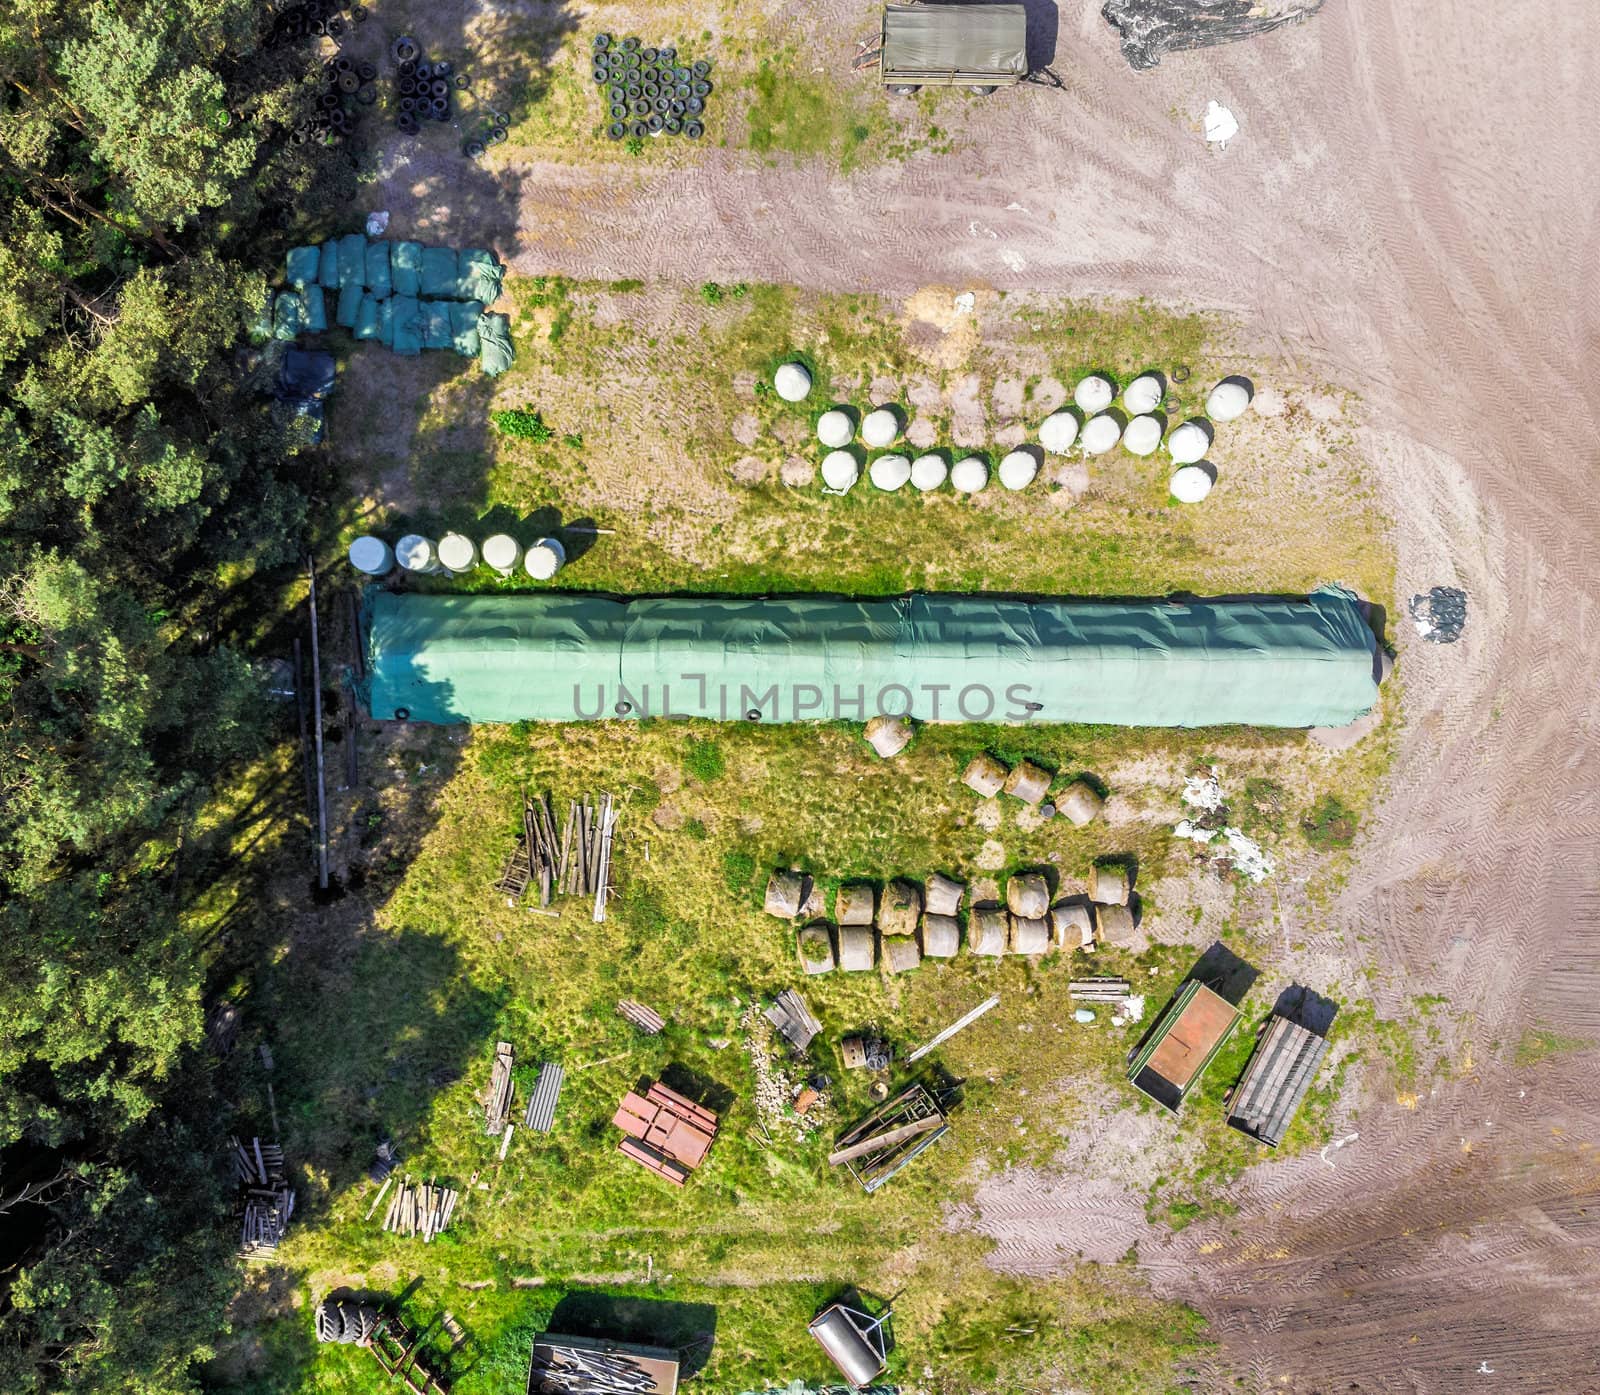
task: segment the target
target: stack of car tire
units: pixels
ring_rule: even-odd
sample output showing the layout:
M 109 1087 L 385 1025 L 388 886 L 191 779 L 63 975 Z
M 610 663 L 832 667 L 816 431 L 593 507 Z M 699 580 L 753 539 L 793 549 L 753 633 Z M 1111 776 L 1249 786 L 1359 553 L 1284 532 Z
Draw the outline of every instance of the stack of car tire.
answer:
M 391 52 L 396 68 L 396 89 L 398 100 L 398 127 L 404 134 L 418 134 L 423 121 L 449 122 L 452 114 L 452 94 L 470 85 L 464 74 L 456 74 L 449 59 L 430 62 L 415 39 L 402 35 L 392 43 Z
M 603 32 L 593 40 L 592 77 L 606 101 L 608 117 L 607 134 L 611 140 L 665 134 L 698 139 L 704 134 L 704 113 L 712 88 L 709 61 L 683 61 L 672 46 L 644 47 L 636 35 L 617 40 Z
M 337 40 L 347 32 L 347 22 L 343 14 L 343 6 L 331 3 L 327 0 L 303 0 L 299 3 L 286 5 L 277 12 L 272 28 L 272 37 L 279 42 L 293 42 L 308 38 L 328 37 Z M 358 4 L 349 8 L 350 22 L 359 24 L 367 17 L 366 7 Z
M 339 55 L 324 64 L 317 109 L 311 118 L 298 124 L 291 134 L 292 143 L 299 144 L 312 140 L 325 144 L 336 144 L 354 133 L 357 116 L 350 103 L 369 106 L 375 103 L 377 70 L 371 63 L 361 62 Z

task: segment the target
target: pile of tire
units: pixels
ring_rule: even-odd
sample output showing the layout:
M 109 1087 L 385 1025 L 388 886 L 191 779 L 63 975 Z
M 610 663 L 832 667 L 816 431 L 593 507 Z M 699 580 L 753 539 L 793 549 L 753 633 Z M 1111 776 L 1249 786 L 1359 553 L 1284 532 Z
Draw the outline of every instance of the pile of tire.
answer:
M 471 82 L 466 74 L 456 72 L 452 63 L 445 59 L 430 61 L 417 40 L 410 35 L 402 35 L 393 41 L 390 52 L 395 66 L 395 87 L 398 107 L 397 124 L 403 134 L 417 135 L 425 121 L 447 123 L 452 119 L 455 94 L 468 88 Z
M 291 133 L 291 142 L 299 145 L 309 141 L 334 146 L 354 134 L 357 121 L 357 107 L 373 105 L 377 97 L 376 81 L 378 74 L 375 65 L 339 55 L 324 63 L 317 107 L 313 116 L 297 124 Z
M 379 1311 L 374 1307 L 351 1300 L 338 1300 L 327 1298 L 316 1309 L 315 1322 L 317 1341 L 327 1343 L 366 1343 L 378 1325 Z
M 366 6 L 359 4 L 349 7 L 349 20 L 345 18 L 345 6 L 325 0 L 299 0 L 299 2 L 281 6 L 275 14 L 270 32 L 270 42 L 293 43 L 308 38 L 326 37 L 338 40 L 347 32 L 350 25 L 362 23 L 367 15 Z
M 617 40 L 605 32 L 595 36 L 591 56 L 593 80 L 605 100 L 608 119 L 606 134 L 612 140 L 662 135 L 683 136 L 694 141 L 704 135 L 707 104 L 713 88 L 709 78 L 711 65 L 708 60 L 687 61 L 672 46 L 646 47 L 636 35 Z

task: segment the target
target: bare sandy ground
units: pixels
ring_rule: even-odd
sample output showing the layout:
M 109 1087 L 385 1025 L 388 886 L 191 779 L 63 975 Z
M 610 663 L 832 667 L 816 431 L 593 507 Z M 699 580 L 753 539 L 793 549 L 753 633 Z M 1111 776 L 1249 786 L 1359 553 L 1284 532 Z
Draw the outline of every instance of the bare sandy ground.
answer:
M 1035 1175 L 993 1178 L 968 1221 L 1000 1239 L 997 1263 L 1029 1273 L 1136 1243 L 1158 1289 L 1197 1303 L 1225 1338 L 1224 1362 L 1271 1391 L 1600 1391 L 1600 1095 L 1592 1050 L 1517 1071 L 1509 1047 L 1530 1024 L 1600 1040 L 1600 610 L 1596 341 L 1600 331 L 1599 149 L 1589 120 L 1600 11 L 1436 0 L 1338 0 L 1312 22 L 1238 47 L 1170 57 L 1150 75 L 1127 69 L 1092 0 L 1062 3 L 1053 64 L 1065 90 L 1021 89 L 973 110 L 952 152 L 840 176 L 820 166 L 760 167 L 735 151 L 707 150 L 699 174 L 642 175 L 622 192 L 591 167 L 512 166 L 518 267 L 594 277 L 756 280 L 909 293 L 928 285 L 1040 289 L 1075 295 L 1139 294 L 1238 314 L 1272 353 L 1364 395 L 1371 416 L 1366 438 L 1400 531 L 1400 597 L 1446 583 L 1470 593 L 1469 631 L 1458 646 L 1427 646 L 1399 626 L 1405 729 L 1394 782 L 1322 949 L 1402 971 L 1407 994 L 1442 993 L 1466 1024 L 1448 1045 L 1457 1073 L 1409 1108 L 1367 1092 L 1344 1148 L 1247 1173 L 1230 1222 L 1169 1235 L 1145 1227 L 1136 1194 L 1090 1194 Z M 830 39 L 844 65 L 864 7 L 826 0 L 784 15 Z M 1233 107 L 1244 129 L 1223 153 L 1200 141 L 1197 118 L 1211 97 Z

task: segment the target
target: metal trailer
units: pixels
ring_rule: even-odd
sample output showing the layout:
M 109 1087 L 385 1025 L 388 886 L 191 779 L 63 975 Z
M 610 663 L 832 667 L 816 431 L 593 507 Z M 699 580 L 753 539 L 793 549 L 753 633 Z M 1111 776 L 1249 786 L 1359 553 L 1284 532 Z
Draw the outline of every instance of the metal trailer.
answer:
M 924 86 L 965 86 L 983 95 L 1023 82 L 1028 76 L 1026 45 L 1026 6 L 1018 3 L 992 3 L 988 4 L 888 5 L 884 11 L 878 63 L 882 83 L 897 95 L 911 95 Z
M 1189 1089 L 1199 1078 L 1238 1023 L 1241 1015 L 1233 1005 L 1198 980 L 1186 981 L 1149 1034 L 1132 1054 L 1127 1074 L 1134 1086 L 1170 1112 L 1177 1113 Z

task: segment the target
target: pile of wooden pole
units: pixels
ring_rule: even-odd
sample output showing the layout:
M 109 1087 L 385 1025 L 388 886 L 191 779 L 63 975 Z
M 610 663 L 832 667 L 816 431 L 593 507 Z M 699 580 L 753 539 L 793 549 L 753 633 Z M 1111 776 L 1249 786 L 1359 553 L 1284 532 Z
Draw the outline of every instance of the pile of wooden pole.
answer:
M 1070 981 L 1068 989 L 1070 998 L 1075 1000 L 1101 1002 L 1120 1002 L 1130 995 L 1130 984 L 1125 978 L 1097 977 Z
M 408 1177 L 399 1185 L 389 1205 L 383 1224 L 383 1230 L 410 1237 L 421 1235 L 425 1243 L 447 1228 L 459 1197 L 459 1191 L 430 1182 L 413 1184 Z
M 497 1043 L 490 1081 L 485 1099 L 486 1119 L 486 1132 L 492 1136 L 500 1134 L 510 1114 L 514 1089 L 512 1073 L 514 1058 L 512 1045 L 504 1041 Z
M 259 1137 L 253 1137 L 247 1146 L 236 1137 L 229 1138 L 231 1164 L 236 1182 L 248 1187 L 267 1187 L 284 1180 L 282 1145 L 274 1143 L 263 1144 Z
M 296 1193 L 285 1185 L 273 1189 L 253 1188 L 247 1192 L 241 1235 L 241 1254 L 246 1259 L 268 1257 L 274 1253 L 285 1232 L 294 1208 Z
M 658 1388 L 655 1379 L 640 1365 L 625 1354 L 554 1345 L 548 1348 L 536 1346 L 530 1372 L 529 1385 L 530 1390 L 570 1392 L 574 1395 L 647 1395 Z
M 549 905 L 554 896 L 593 897 L 593 921 L 604 922 L 606 902 L 612 893 L 611 860 L 619 811 L 611 794 L 603 792 L 597 796 L 569 801 L 569 812 L 559 832 L 548 796 L 524 797 L 523 833 L 495 888 L 516 900 L 536 885 L 541 908 Z

